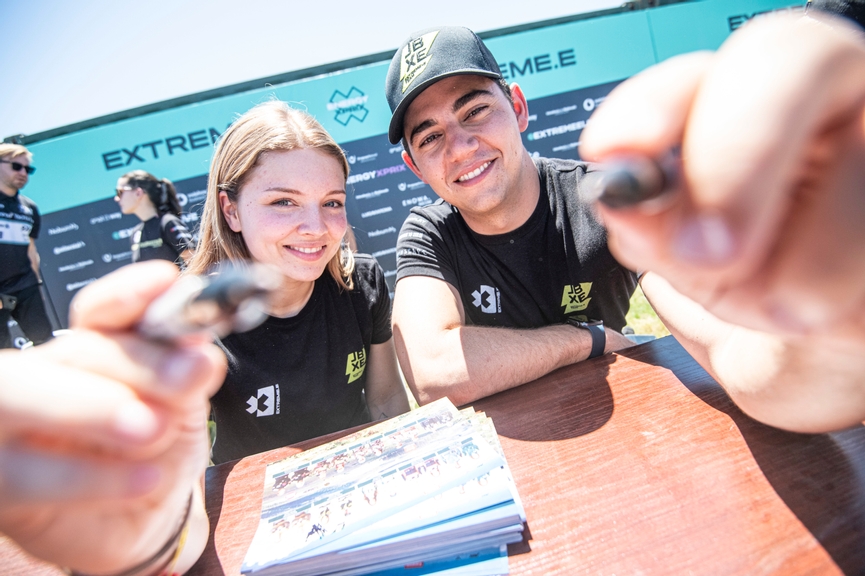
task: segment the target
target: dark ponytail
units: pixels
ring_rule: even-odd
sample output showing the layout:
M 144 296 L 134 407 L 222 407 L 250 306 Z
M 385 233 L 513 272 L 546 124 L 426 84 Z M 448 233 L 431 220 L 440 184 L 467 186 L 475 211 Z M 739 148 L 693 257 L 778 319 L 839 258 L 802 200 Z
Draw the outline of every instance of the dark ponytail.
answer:
M 172 214 L 179 217 L 182 213 L 182 209 L 173 183 L 167 179 L 159 179 L 144 170 L 135 170 L 123 175 L 122 178 L 126 179 L 128 185 L 134 188 L 140 188 L 146 192 L 151 202 L 160 216 L 170 212 Z

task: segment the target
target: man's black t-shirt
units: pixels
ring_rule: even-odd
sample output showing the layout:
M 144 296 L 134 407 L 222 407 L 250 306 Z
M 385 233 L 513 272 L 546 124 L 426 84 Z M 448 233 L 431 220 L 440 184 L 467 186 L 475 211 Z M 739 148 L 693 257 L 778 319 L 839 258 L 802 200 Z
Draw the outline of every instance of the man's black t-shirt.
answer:
M 603 320 L 605 325 L 619 331 L 624 327 L 630 296 L 636 288 L 637 275 L 619 264 L 608 251 L 605 230 L 595 216 L 590 202 L 585 199 L 582 181 L 590 166 L 576 161 L 536 158 L 541 187 L 539 203 L 527 222 L 512 232 L 493 236 L 476 234 L 467 225 L 457 209 L 442 201 L 412 210 L 401 230 L 397 245 L 398 279 L 415 275 L 431 276 L 448 282 L 459 291 L 466 314 L 466 324 L 520 328 L 534 328 L 563 322 L 567 316 L 585 320 Z
M 174 262 L 180 266 L 180 254 L 187 249 L 191 249 L 192 237 L 188 230 L 178 217 L 170 213 L 165 213 L 160 217 L 156 216 L 144 222 L 140 222 L 133 230 L 131 238 L 132 261 L 135 262 L 160 259 Z
M 41 219 L 36 205 L 33 201 L 19 193 L 12 197 L 0 192 L 0 293 L 15 293 L 39 283 L 38 279 L 32 267 L 28 252 L 31 238 L 35 240 L 39 234 Z M 5 325 L 0 328 L 5 330 Z
M 389 291 L 381 269 L 372 256 L 357 254 L 354 276 L 355 288 L 350 291 L 342 290 L 327 271 L 316 281 L 311 299 L 296 317 L 284 318 L 269 317 L 262 325 L 248 332 L 228 336 L 220 343 L 229 360 L 228 374 L 222 387 L 211 400 L 213 417 L 216 423 L 216 439 L 212 454 L 214 463 L 220 463 L 365 423 L 371 420 L 364 395 L 367 379 L 366 366 L 371 344 L 384 343 L 391 338 Z

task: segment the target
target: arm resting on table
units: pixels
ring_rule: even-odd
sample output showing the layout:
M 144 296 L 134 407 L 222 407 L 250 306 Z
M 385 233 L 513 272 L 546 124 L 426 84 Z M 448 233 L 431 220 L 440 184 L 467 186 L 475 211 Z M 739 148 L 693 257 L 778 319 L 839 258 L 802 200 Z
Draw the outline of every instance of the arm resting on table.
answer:
M 589 358 L 592 342 L 590 332 L 567 325 L 554 325 L 536 329 L 519 329 L 466 326 L 464 310 L 455 287 L 441 280 L 423 276 L 412 276 L 399 279 L 394 299 L 393 318 L 396 349 L 406 379 L 418 402 L 425 404 L 445 396 L 459 406 L 536 379 L 560 367 Z M 606 353 L 630 346 L 631 342 L 613 330 L 607 329 Z

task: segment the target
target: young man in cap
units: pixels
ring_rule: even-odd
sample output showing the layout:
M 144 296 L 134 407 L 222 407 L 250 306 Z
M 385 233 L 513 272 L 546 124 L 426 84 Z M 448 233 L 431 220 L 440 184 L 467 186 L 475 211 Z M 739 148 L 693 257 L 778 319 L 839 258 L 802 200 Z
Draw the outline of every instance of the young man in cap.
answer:
M 35 203 L 19 193 L 35 170 L 31 165 L 32 155 L 23 145 L 4 143 L 0 146 L 0 348 L 14 347 L 7 325 L 11 317 L 15 319 L 27 337 L 35 344 L 40 344 L 52 338 L 52 326 L 46 314 L 43 300 L 39 288 L 39 257 L 35 244 L 40 228 L 41 218 Z
M 465 29 L 442 28 L 415 33 L 394 55 L 385 86 L 392 113 L 390 142 L 404 141 L 404 162 L 444 200 L 412 211 L 397 240 L 398 274 L 393 313 L 395 343 L 406 378 L 421 404 L 446 395 L 459 405 L 533 380 L 560 366 L 628 345 L 619 332 L 636 276 L 629 269 L 652 270 L 639 279 L 645 293 L 672 333 L 748 414 L 767 423 L 796 431 L 817 432 L 853 425 L 865 419 L 865 267 L 865 227 L 861 188 L 865 159 L 865 81 L 865 47 L 865 41 L 841 21 L 794 17 L 763 18 L 735 33 L 716 54 L 686 55 L 655 67 L 622 84 L 606 100 L 582 135 L 581 155 L 600 161 L 628 155 L 657 158 L 681 144 L 683 185 L 667 192 L 665 206 L 610 208 L 588 200 L 584 184 L 593 167 L 578 162 L 530 158 L 519 137 L 529 122 L 525 96 L 516 84 L 505 88 L 494 60 L 478 38 Z M 607 258 L 607 237 L 595 214 L 604 218 L 615 259 Z M 595 322 L 606 323 L 604 336 Z
M 402 366 L 419 402 L 424 403 L 445 395 L 458 405 L 530 381 L 559 367 L 628 346 L 631 342 L 620 334 L 638 277 L 617 263 L 607 249 L 606 234 L 583 195 L 583 183 L 588 167 L 572 160 L 532 160 L 519 135 L 529 125 L 526 98 L 518 85 L 507 86 L 491 53 L 475 34 L 466 28 L 448 27 L 416 33 L 393 59 L 387 78 L 387 94 L 393 113 L 388 136 L 393 144 L 404 138 L 404 162 L 444 200 L 412 212 L 402 228 L 398 242 L 398 284 L 394 306 L 394 324 Z

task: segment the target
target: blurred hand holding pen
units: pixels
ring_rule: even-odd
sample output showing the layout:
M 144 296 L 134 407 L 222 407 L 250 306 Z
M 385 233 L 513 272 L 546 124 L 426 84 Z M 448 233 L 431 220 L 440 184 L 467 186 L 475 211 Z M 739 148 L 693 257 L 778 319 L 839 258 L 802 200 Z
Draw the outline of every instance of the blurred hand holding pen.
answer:
M 672 199 L 681 179 L 681 157 L 680 148 L 676 147 L 659 159 L 633 154 L 614 156 L 602 163 L 598 164 L 596 170 L 590 173 L 588 198 L 593 201 L 598 201 L 613 209 L 623 209 L 638 208 L 642 211 L 651 213 L 660 211 L 667 207 Z
M 266 318 L 267 302 L 270 292 L 279 286 L 278 272 L 260 264 L 247 262 L 242 264 L 223 265 L 211 274 L 183 277 L 149 306 L 137 327 L 138 332 L 148 338 L 161 341 L 169 341 L 193 334 L 205 333 L 215 337 L 222 337 L 234 332 L 245 332 L 257 326 Z

